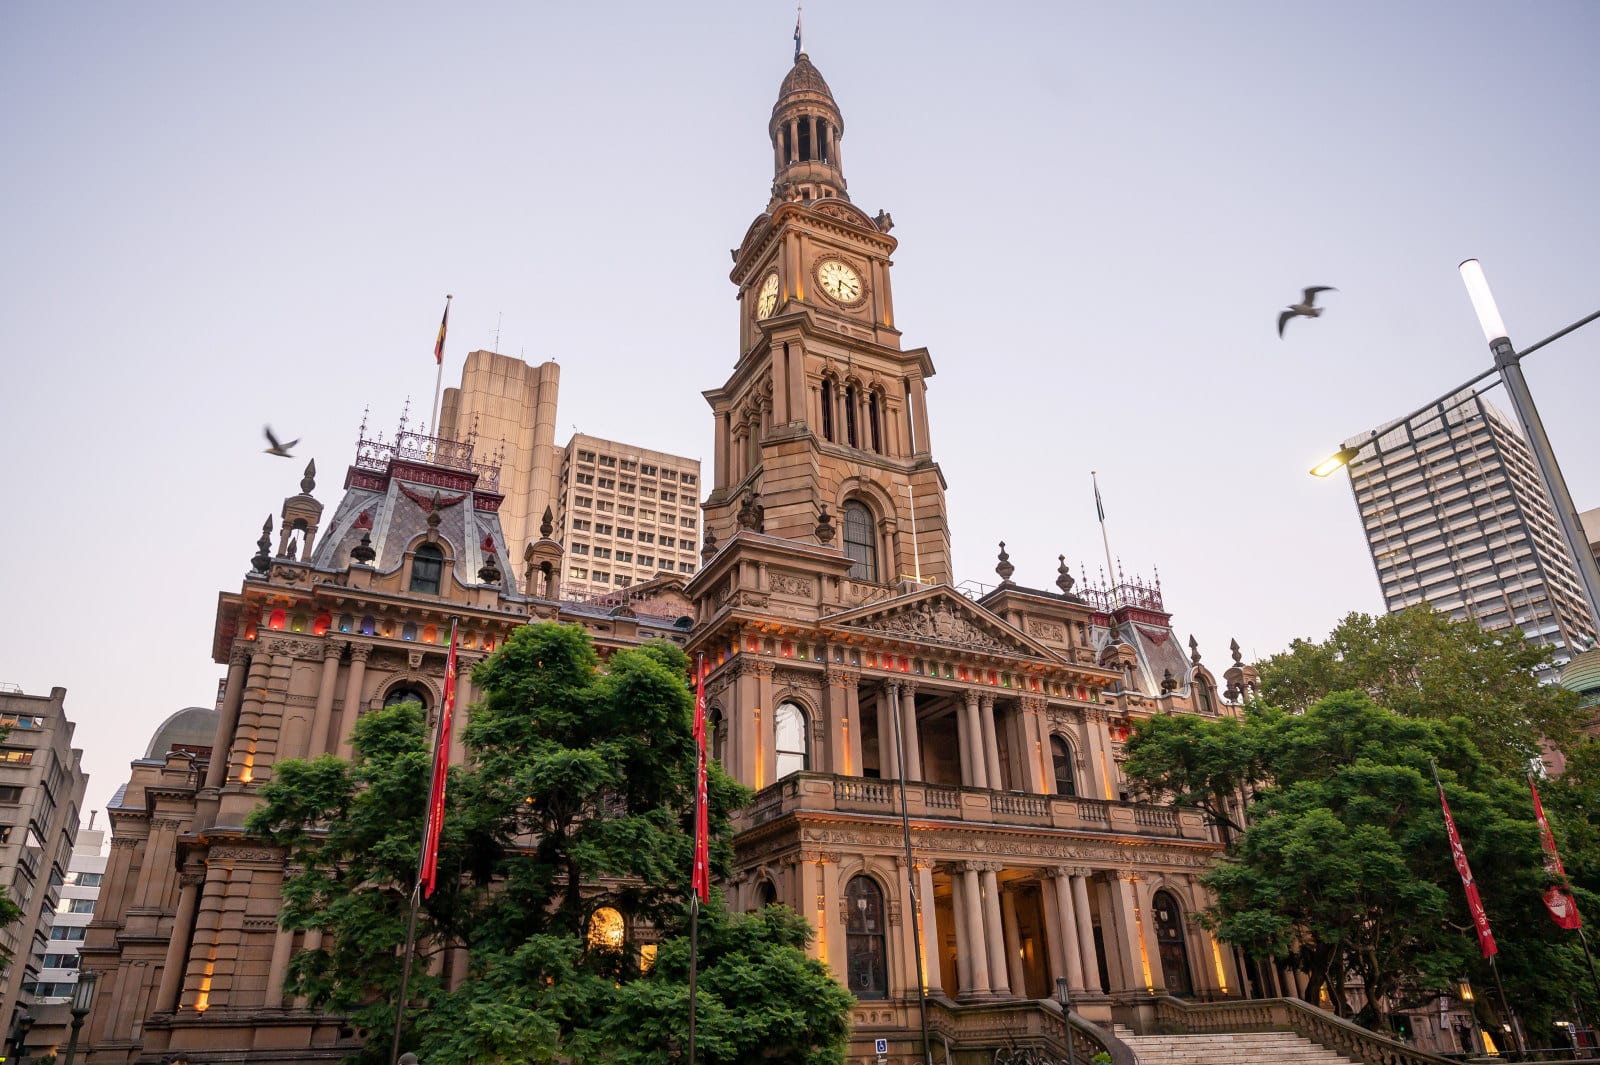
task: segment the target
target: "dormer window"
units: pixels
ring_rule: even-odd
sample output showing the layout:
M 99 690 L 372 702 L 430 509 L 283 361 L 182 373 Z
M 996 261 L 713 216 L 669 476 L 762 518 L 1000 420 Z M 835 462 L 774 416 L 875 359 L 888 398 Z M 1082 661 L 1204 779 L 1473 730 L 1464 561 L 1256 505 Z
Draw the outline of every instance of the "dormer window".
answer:
M 442 550 L 434 544 L 423 544 L 417 548 L 413 560 L 409 591 L 432 595 L 440 594 L 444 557 Z

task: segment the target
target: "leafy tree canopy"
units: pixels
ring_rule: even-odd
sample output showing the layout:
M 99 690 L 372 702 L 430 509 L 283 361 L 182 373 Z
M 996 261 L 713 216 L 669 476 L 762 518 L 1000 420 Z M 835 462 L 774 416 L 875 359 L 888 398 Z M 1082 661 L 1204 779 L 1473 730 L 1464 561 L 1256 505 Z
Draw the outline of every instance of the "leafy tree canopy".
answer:
M 472 708 L 464 733 L 468 764 L 450 769 L 436 893 L 422 905 L 404 1043 L 424 1060 L 476 1063 L 665 1061 L 665 1040 L 687 1029 L 686 913 L 693 847 L 691 810 L 695 760 L 687 656 L 666 642 L 614 653 L 602 664 L 582 629 L 545 623 L 522 627 L 472 674 L 483 700 Z M 279 763 L 248 828 L 285 848 L 294 873 L 284 884 L 283 927 L 328 933 L 319 946 L 299 952 L 291 964 L 286 990 L 349 1017 L 369 1034 L 360 1062 L 386 1062 L 411 888 L 417 871 L 430 759 L 430 731 L 420 705 L 409 704 L 364 714 L 354 725 L 355 758 Z M 810 926 L 787 910 L 740 917 L 724 913 L 717 895 L 702 915 L 698 1057 L 713 1065 L 761 1056 L 777 1062 L 835 1065 L 843 1060 L 851 1000 L 822 965 L 804 954 Z M 725 875 L 732 857 L 728 817 L 749 795 L 713 762 L 708 781 L 712 871 Z M 444 951 L 467 950 L 469 977 L 448 989 L 432 972 Z M 603 907 L 627 916 L 622 942 L 590 936 L 591 918 Z M 640 935 L 660 940 L 654 966 L 645 961 Z

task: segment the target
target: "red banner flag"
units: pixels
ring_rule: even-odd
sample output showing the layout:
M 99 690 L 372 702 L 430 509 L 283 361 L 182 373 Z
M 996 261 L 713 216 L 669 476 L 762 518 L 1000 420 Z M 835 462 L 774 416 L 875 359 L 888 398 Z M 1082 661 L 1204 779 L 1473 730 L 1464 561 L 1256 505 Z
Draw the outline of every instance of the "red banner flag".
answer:
M 1540 830 L 1546 871 L 1554 882 L 1545 890 L 1543 900 L 1554 922 L 1560 927 L 1571 930 L 1580 928 L 1582 923 L 1575 899 L 1565 885 L 1565 875 L 1553 835 L 1541 803 L 1534 778 L 1530 775 L 1529 780 L 1535 814 Z
M 696 659 L 696 691 L 693 733 L 697 749 L 694 857 L 693 862 L 692 889 L 702 902 L 709 901 L 709 842 L 707 802 L 707 761 L 705 691 L 706 666 L 703 651 Z
M 433 755 L 432 785 L 428 804 L 422 865 L 420 878 L 425 897 L 430 897 L 435 889 L 439 841 L 442 828 L 456 689 L 457 667 L 457 622 L 452 618 L 450 640 L 441 708 Z
M 1455 866 L 1462 880 L 1467 901 L 1479 942 L 1482 956 L 1488 958 L 1497 954 L 1498 949 L 1466 856 L 1442 787 L 1439 783 L 1438 790 L 1445 824 Z
M 438 334 L 434 351 L 436 363 L 442 366 L 443 351 L 446 335 L 451 296 L 447 295 L 447 301 Z

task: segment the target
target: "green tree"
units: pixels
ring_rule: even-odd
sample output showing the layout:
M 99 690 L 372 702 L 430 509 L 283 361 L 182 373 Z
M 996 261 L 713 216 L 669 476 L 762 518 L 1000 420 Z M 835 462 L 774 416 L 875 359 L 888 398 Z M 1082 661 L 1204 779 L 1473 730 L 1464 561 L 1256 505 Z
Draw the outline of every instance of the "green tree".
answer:
M 686 1017 L 685 906 L 692 859 L 691 810 L 695 756 L 687 656 L 665 642 L 613 653 L 603 669 L 589 637 L 578 627 L 541 624 L 522 627 L 472 675 L 482 696 L 464 731 L 468 765 L 451 769 L 436 891 L 422 906 L 405 1041 L 424 1060 L 479 1063 L 647 1061 L 670 1014 L 644 1024 L 639 1003 L 679 1004 L 675 1016 Z M 409 898 L 419 852 L 431 742 L 421 708 L 413 704 L 364 714 L 354 728 L 355 759 L 280 763 L 248 827 L 287 849 L 294 875 L 285 883 L 284 927 L 329 932 L 319 949 L 302 951 L 291 964 L 287 988 L 323 1008 L 345 1013 L 370 1036 L 361 1062 L 386 1062 Z M 783 1034 L 778 1061 L 832 1063 L 843 1059 L 850 1001 L 822 965 L 805 957 L 805 922 L 773 912 L 753 917 L 726 916 L 717 897 L 703 914 L 701 1024 L 707 1027 L 706 1062 L 743 1060 L 750 1048 L 733 1029 Z M 749 794 L 713 764 L 708 778 L 713 871 L 724 874 L 732 857 L 728 816 Z M 640 942 L 590 937 L 591 919 L 603 907 L 626 914 L 634 931 L 652 927 L 663 937 L 656 966 L 642 965 Z M 429 962 L 442 951 L 462 946 L 470 953 L 469 978 L 453 990 L 428 974 Z M 718 1041 L 718 1017 L 727 1014 L 730 1034 Z
M 1575 694 L 1538 682 L 1536 670 L 1549 664 L 1554 649 L 1533 645 L 1517 630 L 1484 631 L 1471 621 L 1455 621 L 1423 604 L 1390 615 L 1349 614 L 1321 644 L 1297 639 L 1288 650 L 1259 663 L 1262 702 L 1291 713 L 1302 712 L 1335 691 L 1362 691 L 1375 703 L 1402 716 L 1438 721 L 1461 717 L 1470 722 L 1472 738 L 1484 756 L 1508 773 L 1520 774 L 1538 754 L 1541 739 L 1562 747 L 1574 740 L 1581 722 Z

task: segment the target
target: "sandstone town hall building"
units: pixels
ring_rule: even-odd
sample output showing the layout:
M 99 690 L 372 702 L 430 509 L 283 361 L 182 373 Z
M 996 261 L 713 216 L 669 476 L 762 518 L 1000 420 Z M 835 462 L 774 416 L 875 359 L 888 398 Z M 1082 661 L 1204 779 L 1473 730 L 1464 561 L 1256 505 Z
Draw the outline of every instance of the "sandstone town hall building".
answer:
M 737 910 L 783 901 L 815 926 L 814 952 L 858 998 L 852 1057 L 869 1060 L 874 1036 L 904 1038 L 916 1030 L 919 981 L 934 1001 L 983 1004 L 1049 997 L 1064 978 L 1080 1014 L 1108 1020 L 1112 1007 L 1163 992 L 1214 996 L 1277 990 L 1194 920 L 1206 899 L 1199 881 L 1221 844 L 1197 813 L 1133 801 L 1119 773 L 1122 746 L 1134 721 L 1155 713 L 1231 714 L 1256 679 L 1236 654 L 1221 683 L 1174 631 L 1157 583 L 1129 581 L 1083 588 L 1061 563 L 1049 588 L 1025 586 L 1001 547 L 995 585 L 967 595 L 955 587 L 944 489 L 925 399 L 935 367 L 927 349 L 903 347 L 892 297 L 892 220 L 851 202 L 842 165 L 843 116 L 820 72 L 803 53 L 783 80 L 767 129 L 775 172 L 769 200 L 733 252 L 740 348 L 731 376 L 708 392 L 715 450 L 699 572 L 650 581 L 625 603 L 559 601 L 563 548 L 546 526 L 525 544 L 505 541 L 497 475 L 466 442 L 403 439 L 359 446 L 340 502 L 326 521 L 309 475 L 262 538 L 243 585 L 219 595 L 212 657 L 228 669 L 210 746 L 155 741 L 108 813 L 115 831 L 103 904 L 83 949 L 84 966 L 102 975 L 87 1035 L 94 1065 L 152 1065 L 180 1048 L 198 1059 L 270 1064 L 342 1058 L 359 1035 L 282 992 L 289 959 L 321 939 L 276 927 L 284 858 L 240 828 L 277 759 L 348 752 L 355 716 L 400 697 L 437 709 L 450 615 L 462 616 L 467 664 L 493 651 L 517 623 L 551 618 L 585 625 L 604 648 L 666 635 L 707 656 L 713 754 L 757 796 L 736 822 L 736 872 L 726 889 Z M 464 950 L 438 962 L 451 981 L 464 974 Z M 920 901 L 921 950 L 912 930 L 912 894 Z

